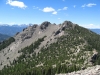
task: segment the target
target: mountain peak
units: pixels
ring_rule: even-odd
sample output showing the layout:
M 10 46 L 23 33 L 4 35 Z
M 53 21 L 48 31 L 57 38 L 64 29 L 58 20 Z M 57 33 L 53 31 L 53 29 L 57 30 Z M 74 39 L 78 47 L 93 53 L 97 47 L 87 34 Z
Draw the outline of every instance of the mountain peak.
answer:
M 51 23 L 47 21 L 46 21 L 42 23 L 40 27 L 42 29 L 46 29 Z
M 70 21 L 65 21 L 61 24 L 64 25 L 66 27 L 72 27 L 73 25 L 74 24 Z

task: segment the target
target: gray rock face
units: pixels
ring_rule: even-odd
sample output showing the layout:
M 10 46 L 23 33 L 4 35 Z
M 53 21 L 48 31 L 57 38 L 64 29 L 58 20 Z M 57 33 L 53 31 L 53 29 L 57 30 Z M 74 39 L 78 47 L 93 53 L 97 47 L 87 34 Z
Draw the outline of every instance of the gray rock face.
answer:
M 72 29 L 74 26 L 72 22 L 68 21 L 64 21 L 61 25 L 61 26 L 59 30 L 55 32 L 55 37 L 57 35 L 66 29 Z
M 62 24 L 62 29 L 64 30 L 66 28 L 71 28 L 75 25 L 71 22 L 69 21 L 64 21 Z
M 35 30 L 38 25 L 34 24 L 33 26 L 28 26 L 30 27 L 26 28 L 22 34 L 20 34 L 22 41 L 25 41 L 23 40 L 31 38 Z
M 35 28 L 39 25 L 37 24 L 35 24 L 31 27 Z
M 55 32 L 55 36 L 59 34 L 60 33 L 62 32 L 59 30 Z
M 40 27 L 42 30 L 47 28 L 51 23 L 47 21 L 46 21 L 42 23 Z
M 74 72 L 63 74 L 54 74 L 57 75 L 100 75 L 100 65 L 96 65 L 96 66 L 86 68 L 88 69 L 77 71 L 78 72 Z

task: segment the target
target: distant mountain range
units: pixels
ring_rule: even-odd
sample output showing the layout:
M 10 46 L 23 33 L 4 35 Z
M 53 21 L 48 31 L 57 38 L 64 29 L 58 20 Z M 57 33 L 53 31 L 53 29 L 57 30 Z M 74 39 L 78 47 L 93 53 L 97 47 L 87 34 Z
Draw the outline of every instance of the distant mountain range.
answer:
M 98 34 L 100 34 L 100 29 L 89 29 Z
M 2 24 L 1 26 L 0 24 L 0 33 L 3 34 L 11 36 L 14 36 L 17 32 L 21 32 L 22 30 L 28 26 L 29 25 L 24 24 L 20 25 L 13 25 L 11 26 L 6 24 Z
M 11 36 L 5 35 L 0 33 L 0 41 L 1 43 L 4 39 L 5 40 Z

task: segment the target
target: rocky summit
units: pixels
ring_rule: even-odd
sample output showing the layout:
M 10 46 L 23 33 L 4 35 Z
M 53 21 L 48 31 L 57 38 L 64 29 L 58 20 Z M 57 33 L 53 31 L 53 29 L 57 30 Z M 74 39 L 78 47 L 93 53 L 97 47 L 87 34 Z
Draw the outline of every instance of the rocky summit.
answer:
M 32 25 L 26 28 L 24 28 L 22 32 L 16 33 L 16 35 L 0 43 L 0 75 L 42 75 L 75 75 L 81 75 L 94 74 L 94 75 L 99 73 L 100 57 L 100 35 L 97 34 L 87 29 L 82 27 L 77 24 L 75 24 L 70 21 L 64 21 L 63 23 L 56 25 L 58 24 L 53 24 L 47 21 L 45 21 L 39 25 L 37 24 Z M 95 69 L 94 70 L 94 71 L 91 70 Z M 87 68 L 90 67 L 92 68 Z

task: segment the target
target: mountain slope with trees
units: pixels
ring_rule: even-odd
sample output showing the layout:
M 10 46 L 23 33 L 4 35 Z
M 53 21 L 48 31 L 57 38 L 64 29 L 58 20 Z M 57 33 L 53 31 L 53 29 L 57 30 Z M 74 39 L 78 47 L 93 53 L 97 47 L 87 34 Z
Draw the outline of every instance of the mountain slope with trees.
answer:
M 49 22 L 43 22 L 39 27 L 38 25 L 34 25 L 31 27 L 27 28 L 20 33 L 16 35 L 15 40 L 16 43 L 20 34 L 22 38 L 20 38 L 21 40 L 21 44 L 27 45 L 24 43 L 27 42 L 28 44 L 28 45 L 22 48 L 18 48 L 18 54 L 20 54 L 17 58 L 12 61 L 10 61 L 10 57 L 7 58 L 9 61 L 9 64 L 5 65 L 3 69 L 0 71 L 0 75 L 9 75 L 7 74 L 14 75 L 53 75 L 61 73 L 67 73 L 83 69 L 85 69 L 88 67 L 100 64 L 100 46 L 100 35 L 98 35 L 95 33 L 85 28 L 81 27 L 80 26 L 69 21 L 65 21 L 64 23 L 58 25 L 52 24 Z M 28 40 L 31 39 L 31 41 L 30 46 Z M 1 62 L 1 67 L 3 64 L 3 62 Z M 54 26 L 56 28 L 53 30 Z M 34 38 L 35 40 L 32 39 L 33 36 Z M 49 34 L 47 33 L 48 31 L 49 33 Z M 36 36 L 37 39 L 35 39 Z M 9 45 L 8 48 L 10 48 Z M 13 43 L 12 44 L 13 46 Z M 17 46 L 16 47 L 17 49 Z

